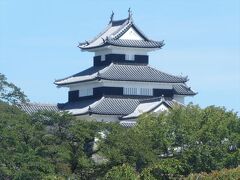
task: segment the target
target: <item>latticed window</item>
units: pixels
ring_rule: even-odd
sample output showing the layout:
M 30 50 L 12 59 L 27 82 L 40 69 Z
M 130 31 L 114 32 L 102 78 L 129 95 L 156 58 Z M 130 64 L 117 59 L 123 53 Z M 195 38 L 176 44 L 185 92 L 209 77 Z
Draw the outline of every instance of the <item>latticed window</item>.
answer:
M 90 96 L 94 95 L 93 94 L 93 88 L 88 88 L 84 89 L 80 89 L 79 92 L 79 97 Z
M 101 55 L 101 61 L 105 61 L 105 56 L 106 58 L 105 54 L 103 55 Z
M 153 90 L 149 88 L 140 88 L 140 95 L 152 96 L 153 94 Z
M 126 60 L 134 61 L 135 59 L 135 55 L 131 54 L 126 54 L 125 57 Z
M 124 95 L 139 95 L 152 96 L 153 94 L 153 90 L 149 88 L 137 88 L 127 87 L 125 88 L 124 89 Z
M 127 87 L 128 88 L 124 88 L 124 94 L 127 95 L 137 95 L 137 88 Z

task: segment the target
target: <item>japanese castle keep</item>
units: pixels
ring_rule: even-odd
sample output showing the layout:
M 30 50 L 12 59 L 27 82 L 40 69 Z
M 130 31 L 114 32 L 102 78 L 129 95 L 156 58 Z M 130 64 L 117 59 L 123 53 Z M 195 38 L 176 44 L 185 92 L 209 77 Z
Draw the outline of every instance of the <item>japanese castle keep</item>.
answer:
M 87 69 L 68 77 L 54 81 L 58 87 L 65 87 L 69 88 L 68 97 L 68 102 L 57 106 L 62 110 L 66 110 L 76 116 L 92 118 L 101 121 L 118 121 L 121 123 L 133 123 L 138 116 L 146 112 L 160 112 L 172 107 L 175 104 L 184 104 L 184 98 L 187 96 L 192 96 L 196 94 L 186 84 L 188 77 L 176 76 L 160 71 L 149 66 L 149 59 L 148 52 L 160 49 L 164 46 L 163 41 L 155 41 L 148 38 L 135 24 L 130 11 L 127 19 L 117 20 L 113 20 L 113 13 L 109 23 L 105 29 L 91 41 L 80 42 L 78 47 L 83 51 L 94 52 L 93 62 L 93 66 Z

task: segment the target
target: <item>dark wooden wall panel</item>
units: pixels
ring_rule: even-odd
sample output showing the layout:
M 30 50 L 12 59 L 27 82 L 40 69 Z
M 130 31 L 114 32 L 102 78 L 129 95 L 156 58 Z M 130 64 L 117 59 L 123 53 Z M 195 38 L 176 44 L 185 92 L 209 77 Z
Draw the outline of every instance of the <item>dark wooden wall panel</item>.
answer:
M 123 88 L 121 87 L 97 87 L 99 88 L 94 88 L 93 91 L 94 97 L 102 97 L 104 95 L 123 95 Z
M 172 89 L 153 89 L 153 96 L 158 97 L 162 97 L 160 96 L 164 95 L 164 97 L 171 97 L 172 98 L 174 94 L 174 93 Z
M 125 54 L 109 54 L 105 55 L 105 60 L 103 61 L 101 61 L 101 56 L 94 56 L 93 61 L 94 66 L 106 66 L 112 63 L 112 62 L 119 63 L 117 62 L 122 63 L 133 63 L 148 64 L 148 56 L 146 55 L 135 55 L 135 59 L 134 61 L 130 60 L 128 60 L 125 58 Z
M 79 91 L 77 90 L 75 91 L 69 91 L 68 94 L 68 100 L 69 102 L 73 102 L 78 101 L 79 97 Z

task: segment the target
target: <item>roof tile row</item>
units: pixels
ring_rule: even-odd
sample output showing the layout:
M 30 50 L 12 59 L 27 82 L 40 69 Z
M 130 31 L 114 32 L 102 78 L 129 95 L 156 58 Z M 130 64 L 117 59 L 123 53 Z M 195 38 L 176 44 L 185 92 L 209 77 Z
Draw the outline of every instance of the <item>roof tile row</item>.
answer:
M 71 76 L 63 79 L 57 80 L 55 82 L 56 85 L 64 85 L 82 82 L 85 81 L 89 81 L 97 79 L 102 79 L 120 81 L 129 81 L 148 82 L 152 82 L 173 83 L 183 83 L 187 81 L 187 77 L 177 76 L 171 75 L 158 70 L 146 65 L 134 64 L 115 64 L 113 63 L 108 66 L 104 67 L 93 67 Z

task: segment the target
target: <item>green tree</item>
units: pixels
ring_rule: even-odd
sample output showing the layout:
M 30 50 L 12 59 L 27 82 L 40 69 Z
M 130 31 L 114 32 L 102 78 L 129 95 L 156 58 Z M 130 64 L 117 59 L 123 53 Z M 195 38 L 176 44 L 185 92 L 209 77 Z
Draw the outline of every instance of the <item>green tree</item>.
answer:
M 33 123 L 41 129 L 41 133 L 36 136 L 39 142 L 37 144 L 37 151 L 38 155 L 48 160 L 51 164 L 55 164 L 55 170 L 56 174 L 66 177 L 81 177 L 81 179 L 87 179 L 92 176 L 96 176 L 95 175 L 94 163 L 91 158 L 91 148 L 89 148 L 90 144 L 94 139 L 97 135 L 97 133 L 102 127 L 95 122 L 89 122 L 84 120 L 80 120 L 71 115 L 66 113 L 44 112 L 39 112 L 39 113 L 32 115 Z
M 30 115 L 28 115 L 18 109 L 14 104 L 27 101 L 27 99 L 20 89 L 14 85 L 7 82 L 5 76 L 0 73 L 0 179 L 98 179 L 102 178 L 109 179 L 171 179 L 178 178 L 182 175 L 186 176 L 191 173 L 208 172 L 225 168 L 234 168 L 240 166 L 240 117 L 235 113 L 227 110 L 223 108 L 211 106 L 203 109 L 197 106 L 189 105 L 185 107 L 176 106 L 171 110 L 158 115 L 154 114 L 146 114 L 139 118 L 136 126 L 132 128 L 125 128 L 116 123 L 100 123 L 91 121 L 81 120 L 67 113 L 60 113 L 43 111 Z M 92 155 L 96 155 L 105 159 L 104 163 L 97 163 L 93 160 Z M 98 138 L 97 149 L 93 149 L 93 141 Z M 106 137 L 100 136 L 99 132 L 105 132 Z
M 130 165 L 124 164 L 122 166 L 118 166 L 114 167 L 107 173 L 103 179 L 106 180 L 135 180 L 139 179 L 139 177 L 135 171 L 134 168 L 133 169 Z
M 36 149 L 32 147 L 35 138 L 34 135 L 36 131 L 35 127 L 31 125 L 31 121 L 30 117 L 16 108 L 5 103 L 0 103 L 0 179 L 23 179 L 23 177 L 26 179 L 32 179 L 33 176 L 36 179 L 40 179 L 46 174 L 50 174 L 54 172 L 53 169 L 55 168 L 47 160 L 41 157 L 36 153 Z
M 158 116 L 154 115 L 144 115 L 138 120 L 138 124 L 133 128 L 127 129 L 122 129 L 120 128 L 109 131 L 109 134 L 106 139 L 102 142 L 101 151 L 109 160 L 108 164 L 110 168 L 126 163 L 130 165 L 140 173 L 145 169 L 152 167 L 157 164 L 162 163 L 167 160 L 174 159 L 178 161 L 181 165 L 181 169 L 177 168 L 175 172 L 171 171 L 170 173 L 186 175 L 192 172 L 208 172 L 226 167 L 237 167 L 240 163 L 239 159 L 240 135 L 240 120 L 236 113 L 229 111 L 223 108 L 211 106 L 201 110 L 198 106 L 190 105 L 186 107 L 179 107 L 177 106 L 168 112 L 162 113 Z M 172 169 L 172 163 L 168 163 L 163 165 L 165 169 Z
M 141 179 L 145 180 L 146 179 L 151 180 L 155 180 L 159 179 L 163 180 L 168 179 L 179 179 L 183 177 L 179 174 L 181 174 L 183 170 L 182 164 L 177 160 L 176 159 L 168 158 L 169 159 L 164 159 L 161 161 L 144 169 L 141 173 Z
M 12 104 L 16 104 L 22 102 L 20 103 L 25 103 L 29 101 L 23 91 L 18 87 L 12 83 L 8 82 L 6 76 L 0 73 L 0 101 L 6 102 Z
M 69 114 L 65 113 L 47 112 L 39 112 L 30 116 L 22 112 L 14 106 L 9 105 L 5 103 L 0 103 L 0 179 L 33 179 L 40 179 L 52 177 L 63 178 L 86 179 L 98 177 L 99 167 L 96 167 L 91 157 L 92 154 L 90 144 L 97 135 L 97 133 L 101 130 L 102 126 L 95 122 L 90 122 L 77 119 Z

